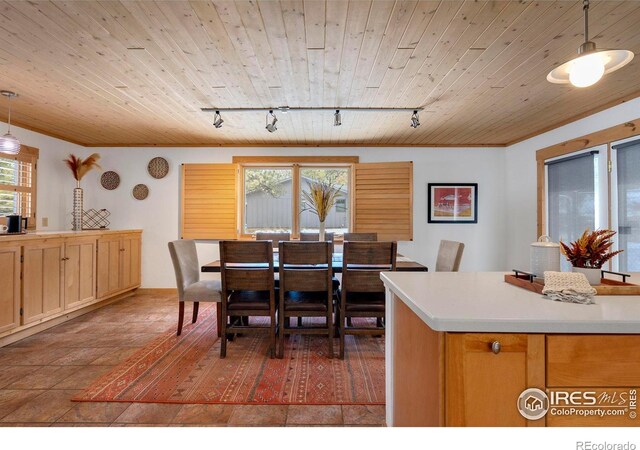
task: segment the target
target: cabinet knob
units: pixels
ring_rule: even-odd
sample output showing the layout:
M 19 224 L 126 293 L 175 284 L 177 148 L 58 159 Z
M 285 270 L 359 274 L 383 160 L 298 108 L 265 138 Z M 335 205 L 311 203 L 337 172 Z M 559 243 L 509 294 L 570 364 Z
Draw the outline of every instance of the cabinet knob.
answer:
M 493 341 L 491 345 L 491 351 L 495 354 L 496 354 L 500 353 L 501 349 L 501 345 L 499 341 Z
M 123 252 L 126 250 L 123 248 L 119 250 L 121 251 L 119 252 Z

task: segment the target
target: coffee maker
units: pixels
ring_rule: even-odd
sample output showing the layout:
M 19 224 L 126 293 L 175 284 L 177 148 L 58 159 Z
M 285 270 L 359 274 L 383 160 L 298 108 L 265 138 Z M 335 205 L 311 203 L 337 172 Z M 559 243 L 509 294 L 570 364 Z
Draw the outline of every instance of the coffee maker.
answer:
M 26 232 L 28 222 L 28 218 L 24 216 L 24 218 L 19 215 L 6 215 L 7 225 L 7 233 L 19 233 Z

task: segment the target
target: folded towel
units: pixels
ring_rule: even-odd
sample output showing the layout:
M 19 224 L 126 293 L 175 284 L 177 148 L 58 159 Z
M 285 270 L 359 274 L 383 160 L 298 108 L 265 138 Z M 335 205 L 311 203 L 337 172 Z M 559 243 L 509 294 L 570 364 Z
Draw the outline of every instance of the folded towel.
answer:
M 593 298 L 597 292 L 588 282 L 584 274 L 580 273 L 545 271 L 544 274 L 545 285 L 542 293 L 551 299 L 557 301 L 584 304 L 594 304 Z

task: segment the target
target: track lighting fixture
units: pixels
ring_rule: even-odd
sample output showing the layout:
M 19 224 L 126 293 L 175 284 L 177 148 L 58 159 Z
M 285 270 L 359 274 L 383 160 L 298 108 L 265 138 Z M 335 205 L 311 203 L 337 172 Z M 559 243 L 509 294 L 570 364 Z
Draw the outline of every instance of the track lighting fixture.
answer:
M 0 152 L 2 153 L 15 155 L 20 152 L 20 141 L 11 134 L 11 99 L 18 96 L 15 92 L 7 91 L 2 90 L 0 94 L 8 98 L 9 99 L 8 120 L 8 130 L 5 135 L 0 137 Z
M 335 112 L 334 117 L 334 126 L 340 126 L 342 125 L 341 116 L 340 110 L 337 109 Z
M 276 123 L 278 119 L 277 118 L 273 112 L 273 110 L 270 110 L 266 117 L 266 126 L 265 128 L 271 133 L 277 131 Z M 269 116 L 273 117 L 272 118 L 271 121 L 269 121 Z
M 420 123 L 418 114 L 418 110 L 414 110 L 412 115 L 411 118 L 411 125 L 409 125 L 413 128 L 416 128 L 420 126 Z
M 221 128 L 224 121 L 221 116 L 220 112 L 218 111 L 216 111 L 214 118 L 213 124 L 215 128 Z
M 551 71 L 547 76 L 547 80 L 552 83 L 561 84 L 566 84 L 570 83 L 577 87 L 587 87 L 596 83 L 606 74 L 617 70 L 628 64 L 634 58 L 634 53 L 628 50 L 596 50 L 596 43 L 589 41 L 588 24 L 588 20 L 589 0 L 583 0 L 584 22 L 584 41 L 578 49 L 578 56 Z

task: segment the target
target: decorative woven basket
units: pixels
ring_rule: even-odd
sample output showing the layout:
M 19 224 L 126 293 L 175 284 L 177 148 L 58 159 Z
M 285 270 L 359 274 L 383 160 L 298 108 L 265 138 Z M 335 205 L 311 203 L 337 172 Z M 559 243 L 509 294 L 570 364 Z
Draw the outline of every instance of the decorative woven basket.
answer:
M 148 165 L 147 169 L 149 174 L 154 178 L 159 179 L 164 178 L 168 174 L 169 170 L 169 165 L 168 161 L 164 158 L 160 157 L 156 157 L 151 159 Z
M 113 190 L 117 188 L 120 184 L 120 178 L 119 174 L 113 171 L 105 171 L 101 176 L 100 180 L 102 187 L 108 190 Z
M 143 200 L 147 198 L 149 194 L 149 190 L 147 186 L 144 184 L 138 184 L 133 188 L 132 193 L 134 198 L 138 200 Z

